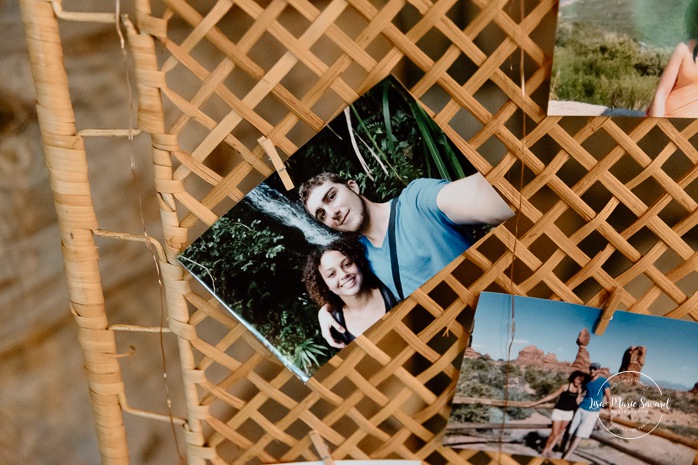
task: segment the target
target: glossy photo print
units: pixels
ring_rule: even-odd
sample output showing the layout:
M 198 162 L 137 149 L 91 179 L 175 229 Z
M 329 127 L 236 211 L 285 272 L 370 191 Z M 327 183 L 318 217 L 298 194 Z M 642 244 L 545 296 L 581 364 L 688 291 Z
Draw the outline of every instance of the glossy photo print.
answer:
M 365 460 L 333 460 L 332 462 L 337 465 L 425 465 L 425 462 L 417 460 L 380 459 L 369 459 Z M 321 461 L 312 461 L 308 462 L 295 462 L 291 463 L 285 462 L 284 465 L 326 465 L 327 462 Z
M 548 111 L 552 116 L 620 116 L 690 118 L 698 118 L 698 0 L 669 0 L 665 1 L 645 0 L 560 0 Z
M 613 464 L 635 465 L 650 464 L 690 465 L 694 463 L 698 416 L 698 323 L 615 310 L 604 331 L 595 331 L 603 313 L 599 309 L 562 302 L 482 292 L 477 305 L 470 344 L 465 352 L 444 441 L 448 447 L 497 451 L 515 455 L 545 457 L 600 465 Z
M 394 306 L 475 243 L 494 226 L 511 217 L 514 213 L 397 80 L 388 77 L 348 107 L 287 161 L 287 169 L 295 188 L 286 191 L 277 172 L 266 179 L 192 244 L 177 259 L 288 368 L 305 381 L 331 357 L 374 324 Z

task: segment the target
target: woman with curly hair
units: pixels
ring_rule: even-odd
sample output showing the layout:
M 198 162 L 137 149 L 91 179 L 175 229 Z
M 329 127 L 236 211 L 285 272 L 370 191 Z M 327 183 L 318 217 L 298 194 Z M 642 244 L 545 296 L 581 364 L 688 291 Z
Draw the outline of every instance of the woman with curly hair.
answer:
M 322 334 L 325 339 L 335 341 L 334 347 L 340 348 L 346 345 L 376 322 L 398 302 L 390 290 L 371 272 L 362 247 L 355 238 L 341 238 L 315 250 L 308 256 L 304 271 L 304 279 L 309 295 L 322 307 L 320 311 L 329 310 L 338 324 L 330 329 L 331 334 Z

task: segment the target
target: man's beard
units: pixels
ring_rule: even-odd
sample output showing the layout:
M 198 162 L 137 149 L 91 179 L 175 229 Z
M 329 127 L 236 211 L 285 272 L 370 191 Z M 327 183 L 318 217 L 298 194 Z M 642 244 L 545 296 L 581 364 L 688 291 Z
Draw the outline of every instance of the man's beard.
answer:
M 364 198 L 360 196 L 361 204 L 361 210 L 359 216 L 359 223 L 358 227 L 355 232 L 363 233 L 369 222 L 369 213 L 367 208 L 366 203 Z

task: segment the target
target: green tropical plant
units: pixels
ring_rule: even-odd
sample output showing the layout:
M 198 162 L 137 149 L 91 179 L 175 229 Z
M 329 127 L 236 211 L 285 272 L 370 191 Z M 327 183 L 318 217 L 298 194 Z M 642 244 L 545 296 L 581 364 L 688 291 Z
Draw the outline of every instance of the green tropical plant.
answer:
M 183 264 L 199 276 L 203 284 L 210 288 L 230 309 L 261 332 L 276 348 L 297 366 L 309 372 L 326 361 L 331 355 L 329 349 L 324 346 L 316 322 L 316 306 L 310 302 L 307 296 L 295 280 L 282 279 L 278 276 L 299 276 L 307 254 L 305 250 L 288 247 L 287 238 L 276 228 L 250 216 L 250 207 L 243 202 L 230 214 L 223 217 L 217 222 L 183 254 Z

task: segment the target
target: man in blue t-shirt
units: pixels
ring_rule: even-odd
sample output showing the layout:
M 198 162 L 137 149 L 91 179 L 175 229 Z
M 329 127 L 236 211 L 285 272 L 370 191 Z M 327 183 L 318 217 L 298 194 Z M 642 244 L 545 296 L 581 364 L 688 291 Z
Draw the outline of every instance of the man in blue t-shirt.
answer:
M 611 393 L 606 378 L 600 375 L 600 364 L 596 363 L 592 363 L 589 368 L 591 378 L 584 387 L 585 391 L 581 402 L 570 424 L 569 433 L 573 437 L 569 447 L 562 457 L 563 459 L 567 459 L 576 449 L 582 439 L 589 438 L 599 417 L 602 408 L 608 408 L 610 416 L 611 408 Z
M 499 224 L 514 215 L 512 211 L 480 173 L 451 182 L 437 179 L 418 179 L 412 182 L 396 197 L 386 202 L 373 202 L 362 195 L 356 182 L 332 173 L 322 173 L 305 182 L 299 189 L 300 198 L 309 214 L 319 222 L 339 232 L 358 232 L 371 268 L 378 278 L 400 299 L 410 294 L 472 245 L 459 229 L 459 225 L 476 224 Z M 330 329 L 334 328 L 341 333 L 345 329 L 328 314 L 321 309 L 318 315 L 323 335 L 331 346 L 340 348 L 344 345 L 332 338 Z M 391 232 L 395 233 L 393 240 L 395 258 L 391 257 Z M 397 271 L 393 272 L 393 261 L 398 262 Z

